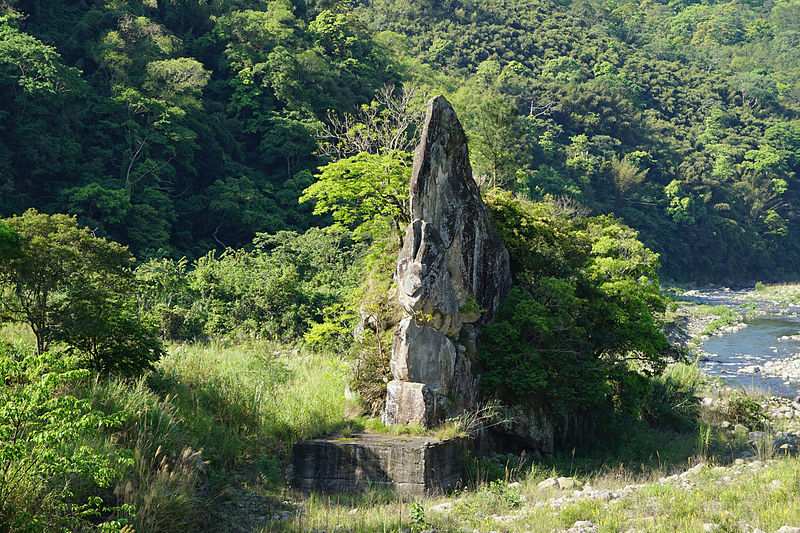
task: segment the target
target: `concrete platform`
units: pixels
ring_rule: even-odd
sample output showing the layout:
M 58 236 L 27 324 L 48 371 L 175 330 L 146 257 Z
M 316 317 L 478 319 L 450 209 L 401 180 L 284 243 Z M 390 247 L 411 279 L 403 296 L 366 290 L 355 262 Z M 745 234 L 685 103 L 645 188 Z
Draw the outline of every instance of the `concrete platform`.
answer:
M 450 490 L 461 478 L 462 459 L 467 451 L 474 449 L 474 440 L 467 438 L 457 438 L 441 441 L 432 437 L 397 436 L 372 433 L 360 433 L 346 438 L 322 438 L 294 443 L 293 449 L 293 487 L 302 491 L 343 492 L 359 492 L 371 487 L 390 488 L 401 494 L 434 494 Z

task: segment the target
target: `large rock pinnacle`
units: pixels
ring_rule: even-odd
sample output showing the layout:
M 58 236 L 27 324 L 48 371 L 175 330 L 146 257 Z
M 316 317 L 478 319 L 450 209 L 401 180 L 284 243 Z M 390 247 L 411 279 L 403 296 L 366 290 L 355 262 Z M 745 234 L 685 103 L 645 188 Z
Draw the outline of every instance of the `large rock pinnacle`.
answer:
M 397 263 L 398 298 L 407 316 L 395 332 L 391 364 L 394 380 L 389 384 L 385 414 L 386 423 L 418 423 L 431 426 L 449 412 L 473 407 L 476 397 L 475 380 L 471 373 L 469 355 L 474 353 L 478 329 L 490 322 L 496 308 L 512 287 L 508 253 L 497 233 L 492 229 L 470 166 L 466 136 L 453 108 L 443 96 L 437 96 L 428 103 L 422 138 L 416 150 L 410 186 L 411 219 Z

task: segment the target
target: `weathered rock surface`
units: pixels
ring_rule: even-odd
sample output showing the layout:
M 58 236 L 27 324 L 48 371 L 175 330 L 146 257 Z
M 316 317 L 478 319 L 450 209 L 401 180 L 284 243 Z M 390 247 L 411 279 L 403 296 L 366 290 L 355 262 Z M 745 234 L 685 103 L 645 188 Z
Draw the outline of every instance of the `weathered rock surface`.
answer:
M 472 177 L 465 133 L 452 107 L 443 96 L 439 96 L 429 101 L 421 141 L 416 150 L 410 188 L 411 219 L 397 263 L 398 298 L 407 316 L 395 331 L 391 363 L 394 380 L 389 383 L 384 420 L 390 424 L 413 422 L 429 426 L 447 415 L 473 406 L 477 395 L 476 386 L 468 356 L 475 353 L 474 343 L 480 328 L 490 322 L 496 308 L 511 288 L 509 254 L 490 222 L 478 188 Z
M 497 431 L 519 437 L 532 446 L 540 453 L 544 455 L 551 455 L 555 448 L 555 430 L 553 422 L 542 410 L 527 406 L 510 406 L 505 409 L 503 415 L 505 422 L 498 427 Z
M 439 330 L 429 325 L 416 321 L 411 317 L 407 317 L 401 322 L 394 337 L 392 352 L 396 355 L 391 359 L 391 370 L 396 380 L 418 382 L 429 384 L 433 388 L 441 389 L 444 394 L 448 394 L 451 388 L 454 375 L 457 350 L 453 342 Z
M 502 241 L 491 226 L 478 188 L 472 177 L 465 133 L 452 107 L 443 96 L 438 96 L 429 102 L 421 141 L 416 150 L 410 186 L 411 221 L 398 261 L 398 277 L 401 303 L 408 313 L 413 315 L 421 312 L 434 318 L 433 326 L 447 334 L 457 333 L 463 323 L 478 322 L 484 325 L 489 323 L 496 308 L 511 288 L 509 255 Z
M 434 396 L 434 392 L 424 383 L 393 380 L 387 384 L 387 395 L 384 416 L 385 420 L 393 424 L 410 424 L 425 425 L 428 421 L 436 419 L 438 399 Z
M 365 433 L 349 438 L 332 438 L 298 442 L 293 445 L 293 486 L 302 491 L 325 491 L 348 492 L 360 491 L 372 487 L 394 488 L 398 493 L 410 494 L 439 493 L 447 490 L 460 480 L 461 456 L 474 445 L 470 439 L 460 438 L 443 441 L 427 437 L 402 437 Z

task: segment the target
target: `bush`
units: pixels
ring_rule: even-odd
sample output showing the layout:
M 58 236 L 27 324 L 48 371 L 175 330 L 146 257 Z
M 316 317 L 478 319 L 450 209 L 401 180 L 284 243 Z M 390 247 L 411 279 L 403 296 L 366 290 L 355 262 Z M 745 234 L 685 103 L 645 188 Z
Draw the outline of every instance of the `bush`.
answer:
M 479 362 L 482 370 L 481 387 L 485 392 L 497 394 L 502 399 L 513 402 L 531 400 L 547 405 L 556 412 L 595 405 L 601 402 L 606 391 L 604 374 L 597 360 L 587 350 L 582 339 L 562 334 L 569 329 L 573 335 L 576 325 L 573 317 L 578 303 L 569 284 L 559 280 L 547 279 L 540 288 L 539 294 L 533 295 L 516 286 L 497 310 L 494 321 L 482 333 L 479 348 Z
M 190 269 L 185 259 L 177 261 L 163 259 L 150 261 L 137 268 L 139 313 L 158 324 L 162 338 L 186 340 L 202 337 L 257 338 L 290 341 L 299 339 L 307 332 L 311 324 L 323 323 L 337 312 L 330 310 L 346 301 L 357 283 L 357 262 L 361 250 L 345 231 L 326 231 L 313 228 L 302 234 L 285 231 L 274 234 L 259 234 L 253 241 L 254 249 L 227 250 L 218 256 L 214 251 L 197 260 Z M 326 332 L 317 329 L 314 338 L 327 343 Z
M 664 368 L 669 343 L 653 317 L 665 309 L 656 274 L 657 256 L 638 242 L 636 233 L 612 217 L 571 218 L 548 203 L 535 203 L 517 199 L 506 193 L 492 193 L 487 199 L 492 221 L 509 250 L 515 286 L 496 312 L 493 323 L 483 331 L 479 340 L 478 359 L 482 391 L 512 402 L 533 402 L 557 413 L 593 408 L 635 411 L 646 387 L 633 372 L 656 373 Z
M 668 369 L 664 374 L 651 379 L 649 393 L 645 395 L 639 407 L 641 418 L 653 426 L 666 426 L 678 431 L 686 431 L 695 427 L 698 420 L 700 401 L 697 391 L 702 379 L 699 369 L 695 365 L 677 364 Z
M 133 312 L 129 303 L 130 283 L 120 283 L 113 287 L 110 283 L 100 285 L 79 278 L 67 293 L 68 304 L 56 312 L 60 327 L 54 337 L 68 345 L 74 353 L 91 368 L 106 375 L 135 376 L 149 369 L 163 354 L 163 347 L 156 335 L 155 329 L 143 323 Z
M 71 528 L 78 529 L 112 510 L 103 496 L 119 474 L 115 469 L 115 463 L 126 464 L 125 454 L 112 454 L 100 444 L 103 430 L 120 426 L 124 416 L 121 412 L 103 413 L 93 408 L 88 400 L 79 399 L 65 392 L 77 383 L 87 379 L 89 372 L 84 369 L 75 369 L 66 358 L 45 354 L 38 355 L 27 349 L 12 346 L 0 340 L 0 531 Z

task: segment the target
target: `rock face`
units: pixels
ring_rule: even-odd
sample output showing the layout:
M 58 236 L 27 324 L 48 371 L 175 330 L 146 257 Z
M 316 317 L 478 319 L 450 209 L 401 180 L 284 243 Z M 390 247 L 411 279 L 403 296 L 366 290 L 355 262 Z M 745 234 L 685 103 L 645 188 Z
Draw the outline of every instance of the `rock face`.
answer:
M 496 308 L 512 287 L 508 252 L 496 232 L 492 229 L 478 188 L 472 177 L 465 133 L 452 107 L 443 96 L 438 96 L 428 103 L 422 139 L 416 150 L 410 188 L 411 219 L 397 263 L 398 300 L 407 315 L 395 332 L 391 363 L 394 380 L 389 385 L 384 419 L 388 423 L 418 423 L 429 426 L 448 414 L 473 406 L 476 398 L 476 386 L 469 359 L 475 352 L 475 343 L 479 329 L 490 322 Z

